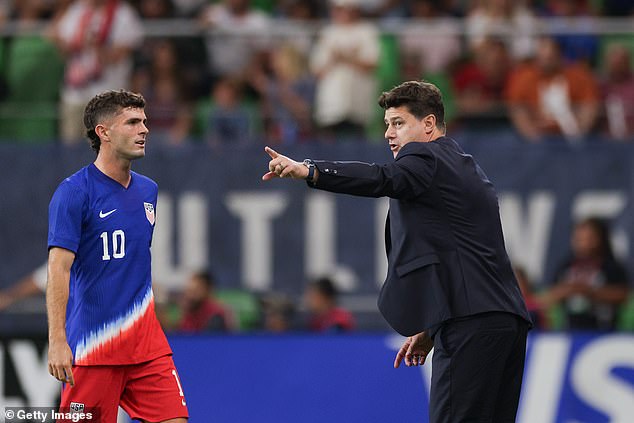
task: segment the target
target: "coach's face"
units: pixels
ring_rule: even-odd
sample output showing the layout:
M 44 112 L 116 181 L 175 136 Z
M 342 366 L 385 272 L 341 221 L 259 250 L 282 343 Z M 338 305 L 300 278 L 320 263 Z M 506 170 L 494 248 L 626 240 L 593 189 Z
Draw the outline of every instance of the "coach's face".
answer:
M 385 137 L 395 158 L 403 146 L 410 142 L 426 142 L 431 141 L 435 131 L 435 118 L 432 114 L 418 120 L 413 114 L 411 114 L 406 106 L 392 107 L 385 110 L 385 122 L 387 126 Z
M 113 153 L 117 156 L 125 159 L 132 160 L 139 158 L 144 157 L 145 151 L 146 138 L 149 131 L 146 125 L 147 119 L 143 109 L 135 108 L 126 108 L 103 124 L 105 137 L 102 137 L 102 144 L 109 143 Z

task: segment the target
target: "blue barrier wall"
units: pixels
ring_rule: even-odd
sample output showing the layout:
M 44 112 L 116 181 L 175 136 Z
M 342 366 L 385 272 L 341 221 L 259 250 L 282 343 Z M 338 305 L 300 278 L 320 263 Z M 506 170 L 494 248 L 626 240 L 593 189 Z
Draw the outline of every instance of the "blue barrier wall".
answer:
M 323 423 L 374 422 L 427 422 L 427 397 L 431 367 L 392 369 L 394 353 L 402 340 L 399 336 L 357 336 L 341 337 L 301 337 L 171 338 L 175 358 L 186 393 L 193 421 L 278 423 L 283 422 Z M 532 333 L 529 339 L 528 352 L 518 423 L 580 423 L 631 422 L 634 415 L 634 335 L 552 334 Z
M 431 369 L 429 363 L 419 368 L 392 369 L 393 357 L 403 338 L 387 334 L 341 336 L 308 336 L 296 335 L 278 336 L 191 337 L 171 336 L 170 341 L 190 412 L 192 422 L 232 423 L 237 422 L 280 423 L 319 423 L 382 422 L 421 423 L 427 421 L 427 399 Z M 524 382 L 517 423 L 583 423 L 632 422 L 634 414 L 634 334 L 571 334 L 530 332 Z M 0 406 L 31 406 L 50 407 L 57 403 L 61 385 L 47 373 L 46 343 L 40 339 L 0 339 Z

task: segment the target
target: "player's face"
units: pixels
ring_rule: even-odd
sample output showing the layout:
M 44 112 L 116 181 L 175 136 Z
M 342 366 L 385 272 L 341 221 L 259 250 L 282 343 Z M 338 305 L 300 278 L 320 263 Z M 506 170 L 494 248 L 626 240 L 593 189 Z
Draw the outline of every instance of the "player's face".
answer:
M 385 122 L 387 126 L 385 137 L 395 158 L 403 146 L 412 141 L 425 141 L 428 137 L 428 132 L 426 129 L 428 126 L 427 118 L 418 119 L 408 111 L 406 106 L 388 108 L 385 112 Z
M 116 155 L 129 160 L 133 160 L 139 158 L 144 157 L 145 153 L 146 138 L 149 131 L 146 125 L 147 119 L 143 109 L 135 108 L 126 108 L 110 120 L 106 126 L 111 147 Z

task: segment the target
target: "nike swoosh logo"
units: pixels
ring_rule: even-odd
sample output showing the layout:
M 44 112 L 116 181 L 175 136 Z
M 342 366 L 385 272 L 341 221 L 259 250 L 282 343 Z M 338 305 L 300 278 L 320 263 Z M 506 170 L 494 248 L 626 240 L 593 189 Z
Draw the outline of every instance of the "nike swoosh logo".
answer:
M 104 218 L 115 212 L 118 209 L 114 209 L 108 212 L 104 213 L 101 211 L 100 210 L 99 216 L 100 218 Z

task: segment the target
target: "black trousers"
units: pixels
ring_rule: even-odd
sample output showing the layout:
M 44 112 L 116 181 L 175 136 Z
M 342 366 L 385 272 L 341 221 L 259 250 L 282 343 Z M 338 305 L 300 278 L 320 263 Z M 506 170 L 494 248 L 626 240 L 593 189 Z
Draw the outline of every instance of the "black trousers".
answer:
M 432 376 L 429 413 L 431 423 L 452 423 L 467 422 L 490 423 L 515 422 L 521 387 L 525 360 L 528 325 L 523 319 L 512 314 L 501 312 L 491 312 L 448 321 L 442 324 L 434 337 L 433 371 Z

